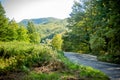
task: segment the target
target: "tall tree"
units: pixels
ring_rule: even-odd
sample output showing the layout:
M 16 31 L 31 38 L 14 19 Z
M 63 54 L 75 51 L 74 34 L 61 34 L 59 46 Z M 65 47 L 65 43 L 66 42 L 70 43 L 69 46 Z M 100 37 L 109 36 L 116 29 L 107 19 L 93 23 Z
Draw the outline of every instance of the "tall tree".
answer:
M 28 26 L 27 27 L 28 33 L 30 40 L 31 43 L 40 43 L 40 36 L 36 29 L 34 24 L 32 23 L 34 22 L 28 22 Z
M 113 1 L 115 0 L 81 0 L 77 3 L 75 2 L 73 6 L 73 12 L 72 10 L 71 16 L 68 20 L 69 24 L 68 26 L 70 30 L 69 31 L 67 34 L 67 37 L 65 34 L 64 40 L 65 46 L 66 44 L 68 48 L 69 46 L 65 43 L 69 43 L 70 45 L 70 46 L 74 47 L 74 49 L 78 48 L 79 49 L 75 51 L 81 50 L 85 50 L 85 49 L 81 49 L 81 45 L 82 47 L 87 47 L 87 45 L 92 52 L 92 53 L 96 53 L 98 55 L 110 56 L 106 58 L 112 58 L 114 59 L 111 61 L 116 61 L 116 62 L 120 60 L 118 57 L 120 56 L 120 24 L 119 26 L 120 21 L 119 16 L 120 18 L 120 9 L 117 7 L 120 7 L 120 3 L 119 0 Z M 111 59 L 107 59 L 109 60 Z M 70 42 L 67 42 L 68 41 Z M 108 54 L 105 54 L 106 53 Z
M 32 33 L 36 32 L 36 29 L 34 24 L 32 24 L 34 23 L 29 21 L 27 26 L 28 32 L 28 33 Z
M 10 41 L 17 40 L 18 35 L 17 31 L 19 27 L 19 25 L 14 21 L 16 20 L 11 20 L 8 25 L 7 37 Z
M 52 42 L 52 44 L 53 48 L 57 50 L 61 50 L 62 48 L 62 44 L 63 40 L 62 39 L 62 35 L 61 34 L 57 34 L 53 37 Z
M 27 33 L 28 33 L 28 31 L 24 26 L 20 26 L 22 27 L 19 27 L 17 31 L 18 35 L 17 39 L 18 41 L 22 41 L 29 42 L 29 37 Z
M 0 1 L 0 40 L 3 41 L 7 41 L 6 34 L 7 36 L 8 23 L 8 19 L 6 18 L 4 8 L 3 9 L 2 5 Z
M 87 5 L 85 3 L 84 5 L 82 4 L 86 2 L 86 0 L 82 2 L 74 2 L 73 8 L 71 9 L 73 9 L 71 14 L 69 15 L 71 16 L 68 20 L 68 27 L 71 31 L 68 32 L 68 36 L 70 37 L 65 39 L 71 39 L 69 40 L 71 43 L 72 44 L 68 46 L 71 46 L 74 50 L 75 51 L 82 51 L 87 52 L 91 51 L 89 40 L 90 40 L 90 37 L 89 32 L 90 34 L 89 29 L 90 29 L 88 25 L 86 24 L 88 20 L 86 17 L 86 10 L 85 10 Z M 68 40 L 65 40 L 67 41 L 64 41 L 65 44 Z

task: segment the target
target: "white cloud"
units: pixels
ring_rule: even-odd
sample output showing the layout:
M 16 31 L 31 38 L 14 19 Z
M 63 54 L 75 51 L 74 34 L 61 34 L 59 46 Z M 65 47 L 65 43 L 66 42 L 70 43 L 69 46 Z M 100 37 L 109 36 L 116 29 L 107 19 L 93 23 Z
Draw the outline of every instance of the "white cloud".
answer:
M 68 17 L 71 11 L 71 6 L 72 8 L 73 2 L 75 0 L 5 0 L 3 5 L 5 9 L 7 17 L 11 18 L 10 19 L 14 18 L 17 21 L 19 21 L 23 19 L 33 18 L 48 17 L 64 18 Z

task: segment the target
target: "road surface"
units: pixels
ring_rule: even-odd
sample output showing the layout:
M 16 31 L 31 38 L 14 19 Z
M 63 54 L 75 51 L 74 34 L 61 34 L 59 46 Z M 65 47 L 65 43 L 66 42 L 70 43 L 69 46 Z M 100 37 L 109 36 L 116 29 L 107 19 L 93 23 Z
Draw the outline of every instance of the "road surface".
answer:
M 98 61 L 96 56 L 94 56 L 86 54 L 81 54 L 70 52 L 64 52 L 64 55 L 69 59 L 71 60 L 69 61 L 73 61 L 73 62 L 87 66 L 90 66 L 94 68 L 98 69 L 103 72 L 110 77 L 111 80 L 120 80 L 120 65 L 116 64 L 109 63 Z

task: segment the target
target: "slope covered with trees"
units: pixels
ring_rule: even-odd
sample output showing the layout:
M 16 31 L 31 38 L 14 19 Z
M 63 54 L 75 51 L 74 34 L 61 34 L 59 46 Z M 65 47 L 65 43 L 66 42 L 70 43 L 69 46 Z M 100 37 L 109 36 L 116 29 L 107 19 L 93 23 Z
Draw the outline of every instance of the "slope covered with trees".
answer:
M 76 51 L 82 53 L 91 53 L 99 56 L 98 57 L 98 58 L 105 61 L 117 63 L 120 63 L 120 27 L 119 22 L 120 24 L 120 9 L 117 7 L 120 7 L 120 3 L 119 0 L 82 0 L 77 1 L 79 2 L 75 1 L 73 7 L 72 6 L 72 11 L 70 15 L 72 17 L 68 18 L 68 22 L 69 24 L 67 25 L 69 29 L 69 30 L 64 36 L 64 45 L 63 49 L 67 51 Z
M 34 24 L 37 31 L 40 35 L 42 40 L 48 39 L 52 39 L 55 34 L 58 34 L 66 31 L 66 27 L 67 23 L 66 19 L 60 19 L 49 17 L 48 18 L 44 18 L 32 19 L 25 19 L 18 23 L 25 26 L 27 26 L 28 21 L 29 22 L 32 22 Z

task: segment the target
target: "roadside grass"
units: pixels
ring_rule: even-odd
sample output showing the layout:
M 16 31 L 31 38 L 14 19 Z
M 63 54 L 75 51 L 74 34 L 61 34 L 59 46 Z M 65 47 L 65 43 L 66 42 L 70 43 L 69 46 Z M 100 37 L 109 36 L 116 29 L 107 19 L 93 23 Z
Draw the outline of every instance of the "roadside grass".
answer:
M 43 44 L 33 44 L 22 42 L 18 42 L 14 41 L 16 42 L 0 42 L 0 80 L 109 80 L 109 78 L 103 73 L 98 70 L 94 69 L 90 67 L 86 67 L 81 65 L 75 64 L 71 62 L 65 57 L 64 58 L 64 54 L 60 51 L 59 52 L 54 50 L 50 47 Z
M 119 59 L 120 55 L 120 54 L 107 54 L 105 55 L 101 55 L 97 57 L 98 59 L 99 60 L 105 62 L 113 63 L 118 64 L 120 64 L 120 57 Z

